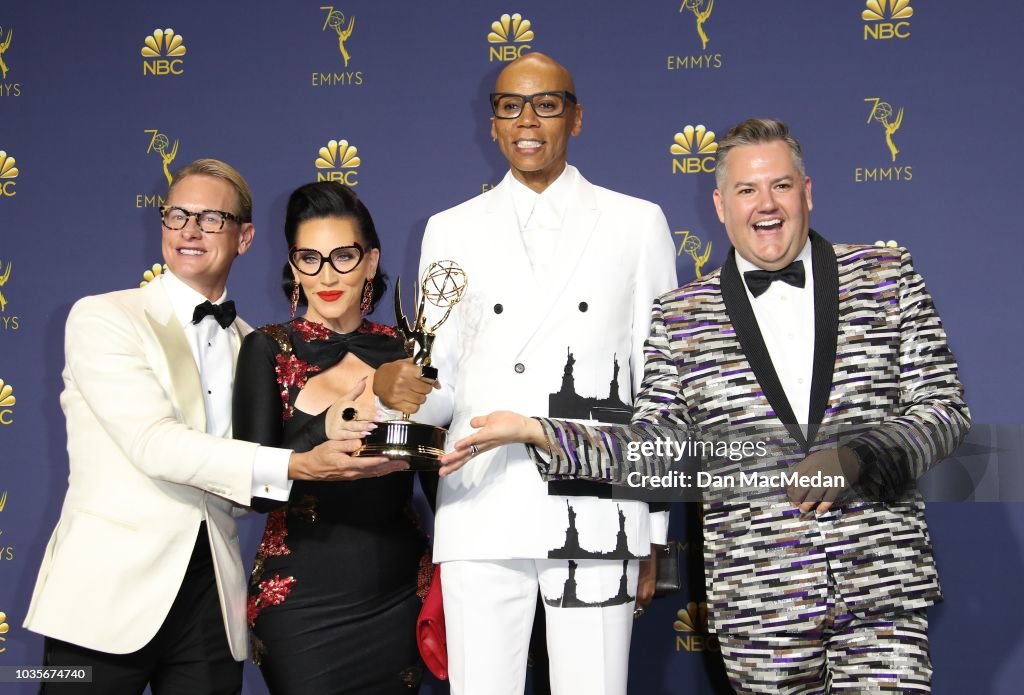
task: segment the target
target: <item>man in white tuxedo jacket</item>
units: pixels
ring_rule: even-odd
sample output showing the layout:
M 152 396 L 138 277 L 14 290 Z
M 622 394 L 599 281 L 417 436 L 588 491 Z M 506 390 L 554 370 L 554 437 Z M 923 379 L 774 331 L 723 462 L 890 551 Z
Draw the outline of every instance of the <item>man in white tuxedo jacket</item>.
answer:
M 254 239 L 249 186 L 235 169 L 218 160 L 198 160 L 175 174 L 162 212 L 162 253 L 169 272 L 141 288 L 83 298 L 73 306 L 66 325 L 63 407 L 67 423 L 70 477 L 60 519 L 46 549 L 24 627 L 46 636 L 45 659 L 47 666 L 92 666 L 92 684 L 44 684 L 43 692 L 141 694 L 148 683 L 156 694 L 238 693 L 241 687 L 241 661 L 246 657 L 245 586 L 234 514 L 255 495 L 286 500 L 291 479 L 344 477 L 346 469 L 364 464 L 346 455 L 358 441 L 328 443 L 305 455 L 230 439 L 230 409 L 234 364 L 242 335 L 250 330 L 226 300 L 226 280 L 235 257 L 246 252 Z
M 566 161 L 567 142 L 582 129 L 582 113 L 569 72 L 549 57 L 534 52 L 511 63 L 499 74 L 492 100 L 492 134 L 510 163 L 510 171 L 496 188 L 429 219 L 421 250 L 421 276 L 431 262 L 447 259 L 458 261 L 468 278 L 466 294 L 436 334 L 432 362 L 439 372 L 437 389 L 408 360 L 380 367 L 374 387 L 384 404 L 431 423 L 449 425 L 449 445 L 470 432 L 472 418 L 499 408 L 587 420 L 626 421 L 643 369 L 642 344 L 648 332 L 651 301 L 675 284 L 675 254 L 665 217 L 655 204 L 594 186 Z M 523 693 L 529 640 L 539 586 L 546 616 L 551 689 L 557 695 L 625 694 L 630 636 L 637 602 L 639 559 L 649 556 L 651 542 L 666 543 L 667 511 L 651 515 L 644 501 L 610 499 L 608 488 L 544 483 L 521 444 L 476 452 L 474 463 L 447 477 L 444 468 L 438 495 L 433 559 L 441 564 L 452 693 L 497 695 Z

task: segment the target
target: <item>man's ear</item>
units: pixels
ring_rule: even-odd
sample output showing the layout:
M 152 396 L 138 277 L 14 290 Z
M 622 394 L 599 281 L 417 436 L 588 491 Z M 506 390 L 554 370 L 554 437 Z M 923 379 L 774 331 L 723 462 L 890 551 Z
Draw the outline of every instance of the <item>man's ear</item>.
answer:
M 249 222 L 241 224 L 241 231 L 238 248 L 238 255 L 246 253 L 250 248 L 254 238 L 255 232 L 255 227 L 253 223 Z

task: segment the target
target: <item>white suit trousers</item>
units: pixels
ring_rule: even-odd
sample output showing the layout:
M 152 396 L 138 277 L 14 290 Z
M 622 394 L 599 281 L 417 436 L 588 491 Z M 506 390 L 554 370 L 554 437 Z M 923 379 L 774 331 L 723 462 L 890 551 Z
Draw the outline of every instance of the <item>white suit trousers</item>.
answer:
M 629 650 L 638 573 L 638 560 L 495 560 L 451 561 L 440 564 L 449 660 L 449 675 L 452 695 L 523 695 L 528 651 L 539 589 L 545 605 L 552 695 L 626 695 Z M 570 562 L 574 565 L 570 582 Z

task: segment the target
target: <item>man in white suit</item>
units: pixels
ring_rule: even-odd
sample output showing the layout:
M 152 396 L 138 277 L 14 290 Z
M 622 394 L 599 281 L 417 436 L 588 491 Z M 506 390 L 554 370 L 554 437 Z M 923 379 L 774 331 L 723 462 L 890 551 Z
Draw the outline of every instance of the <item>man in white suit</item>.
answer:
M 235 257 L 249 250 L 254 236 L 251 193 L 241 174 L 225 163 L 210 159 L 193 162 L 174 176 L 162 211 L 162 254 L 169 272 L 142 288 L 83 298 L 72 307 L 66 326 L 63 407 L 67 422 L 70 477 L 60 520 L 46 549 L 24 627 L 46 636 L 46 666 L 92 666 L 92 684 L 45 684 L 43 692 L 141 694 L 148 683 L 155 694 L 239 693 L 241 686 L 241 661 L 246 657 L 245 586 L 234 514 L 254 496 L 286 499 L 291 479 L 343 478 L 363 461 L 347 456 L 358 440 L 330 441 L 310 453 L 300 454 L 230 439 L 230 412 L 234 362 L 246 324 L 234 317 L 234 304 L 226 300 L 226 280 Z M 397 465 L 374 458 L 365 465 L 389 470 Z
M 432 261 L 455 259 L 466 272 L 469 288 L 434 341 L 433 362 L 440 372 L 436 386 L 423 378 L 409 360 L 380 367 L 373 387 L 384 404 L 428 422 L 449 425 L 449 444 L 470 433 L 472 417 L 500 408 L 588 420 L 627 421 L 643 367 L 642 341 L 647 337 L 652 299 L 675 285 L 675 255 L 666 221 L 657 205 L 594 186 L 565 161 L 568 141 L 581 132 L 583 114 L 570 73 L 549 57 L 533 52 L 509 64 L 499 75 L 492 98 L 492 135 L 511 165 L 508 175 L 492 190 L 429 219 L 421 248 L 421 274 Z M 529 640 L 538 588 L 545 607 L 552 691 L 557 695 L 625 693 L 630 635 L 638 596 L 649 601 L 654 578 L 638 593 L 638 561 L 650 555 L 650 542 L 666 543 L 667 511 L 652 515 L 643 501 L 611 499 L 607 488 L 576 482 L 545 484 L 523 446 L 513 445 L 479 453 L 474 464 L 442 478 L 438 496 L 433 557 L 441 566 L 452 693 L 497 695 L 523 693 Z

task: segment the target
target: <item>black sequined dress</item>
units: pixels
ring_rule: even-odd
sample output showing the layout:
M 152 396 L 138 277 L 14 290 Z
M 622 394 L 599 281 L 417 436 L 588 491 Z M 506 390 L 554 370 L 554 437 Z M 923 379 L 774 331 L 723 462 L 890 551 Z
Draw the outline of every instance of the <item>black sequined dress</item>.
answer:
M 273 694 L 339 694 L 382 695 L 416 693 L 423 671 L 415 641 L 415 623 L 422 601 L 417 595 L 430 568 L 425 552 L 427 543 L 410 508 L 414 474 L 401 472 L 380 477 L 344 482 L 294 482 L 288 503 L 270 511 L 251 575 L 247 612 L 253 638 L 253 656 Z M 394 329 L 364 321 L 358 331 L 342 335 L 302 318 L 287 323 L 265 326 L 244 338 L 235 379 L 233 415 L 235 438 L 306 452 L 326 440 L 324 413 L 313 416 L 293 407 L 297 397 L 309 378 L 333 366 L 350 352 L 372 367 L 406 356 Z M 263 511 L 280 504 L 256 498 L 253 506 Z

